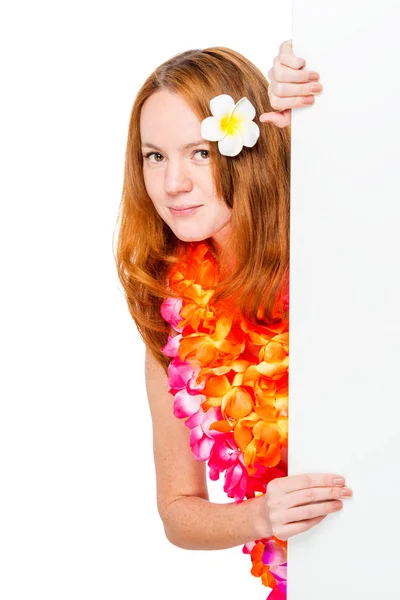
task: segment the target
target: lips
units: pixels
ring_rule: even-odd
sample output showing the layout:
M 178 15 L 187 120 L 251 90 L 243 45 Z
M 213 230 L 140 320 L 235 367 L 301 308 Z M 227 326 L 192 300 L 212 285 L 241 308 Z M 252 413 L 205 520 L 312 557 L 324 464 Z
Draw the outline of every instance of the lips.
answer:
M 193 206 L 188 206 L 172 207 L 174 206 L 169 207 L 170 209 L 175 211 L 188 210 L 193 208 L 197 208 L 202 205 L 191 205 Z
M 197 206 L 185 207 L 169 207 L 169 209 L 172 214 L 172 215 L 179 216 L 183 216 L 190 215 L 196 212 L 202 205 L 195 205 Z

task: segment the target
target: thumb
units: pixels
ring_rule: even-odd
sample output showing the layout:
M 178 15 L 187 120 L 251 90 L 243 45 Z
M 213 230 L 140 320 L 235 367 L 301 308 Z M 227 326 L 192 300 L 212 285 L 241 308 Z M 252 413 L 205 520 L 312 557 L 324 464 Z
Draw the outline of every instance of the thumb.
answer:
M 273 124 L 278 127 L 283 128 L 289 126 L 291 123 L 291 109 L 286 109 L 279 112 L 268 112 L 261 114 L 259 118 L 260 122 L 269 122 Z

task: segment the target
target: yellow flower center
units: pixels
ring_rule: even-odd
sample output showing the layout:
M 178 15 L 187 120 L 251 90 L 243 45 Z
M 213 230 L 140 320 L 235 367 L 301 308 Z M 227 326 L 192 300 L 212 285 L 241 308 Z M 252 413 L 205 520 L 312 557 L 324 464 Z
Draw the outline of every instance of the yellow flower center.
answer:
M 238 129 L 242 120 L 237 116 L 233 113 L 229 118 L 229 115 L 224 116 L 220 121 L 221 128 L 226 134 L 231 135 Z

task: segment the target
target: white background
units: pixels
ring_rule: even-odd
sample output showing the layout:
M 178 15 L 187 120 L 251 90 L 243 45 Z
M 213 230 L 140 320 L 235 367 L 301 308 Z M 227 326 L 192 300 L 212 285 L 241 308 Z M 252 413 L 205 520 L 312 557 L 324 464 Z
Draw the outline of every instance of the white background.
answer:
M 250 573 L 251 561 L 238 547 L 223 551 L 197 552 L 178 549 L 166 540 L 156 507 L 150 416 L 144 387 L 143 346 L 131 319 L 117 278 L 112 251 L 112 240 L 122 188 L 123 166 L 128 123 L 134 97 L 151 70 L 174 54 L 191 48 L 224 45 L 243 53 L 267 74 L 282 41 L 292 38 L 292 6 L 290 0 L 263 0 L 236 7 L 224 3 L 150 2 L 137 8 L 133 2 L 42 2 L 15 1 L 2 6 L 0 18 L 1 81 L 0 140 L 1 163 L 0 246 L 2 282 L 1 304 L 0 521 L 0 597 L 4 600 L 124 599 L 168 597 L 196 600 L 219 597 L 265 599 L 268 590 Z M 223 501 L 222 482 L 210 485 L 211 499 Z M 371 96 L 372 76 L 363 95 Z M 391 418 L 376 409 L 383 422 Z
M 293 111 L 291 193 L 291 288 L 290 363 L 289 474 L 305 471 L 342 474 L 354 493 L 352 500 L 345 500 L 343 510 L 325 519 L 319 526 L 289 540 L 288 600 L 317 600 L 399 598 L 397 541 L 400 533 L 399 438 L 399 349 L 400 321 L 397 314 L 400 298 L 399 252 L 400 198 L 399 152 L 400 124 L 397 112 L 400 84 L 398 76 L 400 7 L 398 0 L 321 2 L 317 0 L 293 0 L 293 50 L 317 66 L 325 90 L 310 110 Z

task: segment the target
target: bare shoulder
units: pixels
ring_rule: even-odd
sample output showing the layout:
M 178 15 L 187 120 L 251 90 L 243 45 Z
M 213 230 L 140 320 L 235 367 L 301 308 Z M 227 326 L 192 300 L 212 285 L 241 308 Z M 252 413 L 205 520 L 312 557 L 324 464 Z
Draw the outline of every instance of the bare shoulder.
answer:
M 157 495 L 157 502 L 159 514 L 163 518 L 170 503 L 182 496 L 198 496 L 209 500 L 208 494 L 205 462 L 199 461 L 193 456 L 189 442 L 190 429 L 185 425 L 184 419 L 179 419 L 173 415 L 173 395 L 169 393 L 169 387 L 167 375 L 150 350 L 146 348 L 145 357 L 145 374 L 147 395 L 151 414 L 153 431 L 153 450 L 156 473 Z

